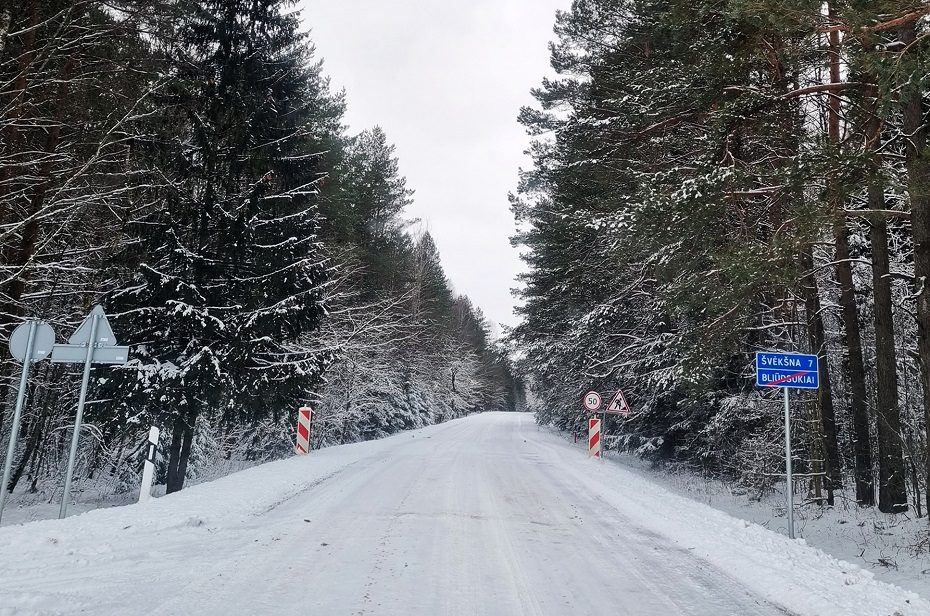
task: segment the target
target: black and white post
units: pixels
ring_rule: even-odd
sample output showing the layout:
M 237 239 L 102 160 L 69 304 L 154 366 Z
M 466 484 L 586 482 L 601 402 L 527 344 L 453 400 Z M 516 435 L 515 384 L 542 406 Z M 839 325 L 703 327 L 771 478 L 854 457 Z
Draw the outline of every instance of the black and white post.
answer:
M 145 458 L 142 481 L 138 502 L 141 503 L 147 502 L 151 497 L 151 490 L 154 478 L 155 462 L 157 451 L 157 446 L 160 433 L 158 427 L 151 427 L 146 448 Z

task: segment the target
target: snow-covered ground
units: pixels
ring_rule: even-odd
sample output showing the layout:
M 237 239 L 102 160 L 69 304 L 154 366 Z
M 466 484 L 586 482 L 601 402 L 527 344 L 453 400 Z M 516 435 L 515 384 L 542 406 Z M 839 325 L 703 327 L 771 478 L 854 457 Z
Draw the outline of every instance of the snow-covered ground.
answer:
M 548 431 L 538 429 L 528 414 L 483 414 L 379 441 L 326 449 L 305 457 L 260 466 L 138 506 L 101 509 L 65 519 L 0 528 L 0 614 L 154 614 L 467 615 L 573 614 L 696 615 L 927 616 L 930 602 L 911 592 L 877 581 L 871 573 L 837 560 L 809 546 L 674 493 L 618 465 L 588 460 L 583 451 Z
M 875 574 L 879 579 L 930 597 L 930 529 L 927 518 L 917 518 L 914 512 L 895 515 L 881 513 L 875 508 L 859 508 L 851 495 L 838 494 L 835 506 L 819 506 L 813 503 L 806 503 L 796 507 L 796 533 L 808 543 L 842 560 L 859 565 Z M 783 534 L 787 534 L 786 501 L 781 483 L 776 492 L 762 495 L 753 494 L 718 479 L 699 477 L 688 470 L 672 467 L 657 468 L 635 456 L 610 452 L 607 461 L 676 493 Z M 795 500 L 802 501 L 801 494 Z

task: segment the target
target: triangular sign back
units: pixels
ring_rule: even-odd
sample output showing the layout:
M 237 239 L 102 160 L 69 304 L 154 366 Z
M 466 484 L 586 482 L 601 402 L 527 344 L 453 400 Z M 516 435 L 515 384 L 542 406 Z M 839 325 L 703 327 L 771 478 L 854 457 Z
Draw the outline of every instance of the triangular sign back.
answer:
M 631 414 L 631 410 L 623 394 L 622 390 L 618 390 L 605 410 L 605 412 L 627 416 Z
M 82 345 L 89 344 L 92 325 L 94 315 L 99 316 L 95 343 L 104 346 L 116 346 L 117 344 L 114 333 L 102 307 L 97 304 L 91 312 L 69 339 L 69 345 Z

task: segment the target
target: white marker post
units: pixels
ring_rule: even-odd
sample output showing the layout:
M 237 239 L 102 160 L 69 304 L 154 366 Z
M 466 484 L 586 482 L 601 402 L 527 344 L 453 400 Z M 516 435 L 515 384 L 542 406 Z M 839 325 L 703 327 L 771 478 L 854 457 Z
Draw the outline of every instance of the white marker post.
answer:
M 139 503 L 147 502 L 151 497 L 151 490 L 154 477 L 155 461 L 160 431 L 157 427 L 151 427 L 146 448 L 145 460 L 141 487 L 139 497 Z

